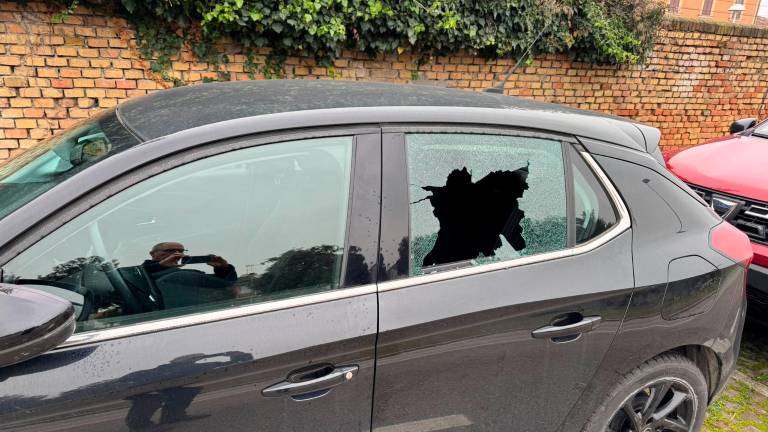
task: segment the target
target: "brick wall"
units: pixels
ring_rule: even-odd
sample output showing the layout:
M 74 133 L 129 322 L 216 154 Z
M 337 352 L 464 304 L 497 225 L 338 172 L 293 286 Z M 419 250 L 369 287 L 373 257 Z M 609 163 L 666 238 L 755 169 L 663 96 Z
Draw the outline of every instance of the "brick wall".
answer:
M 597 66 L 573 62 L 563 56 L 538 57 L 529 67 L 521 68 L 506 85 L 507 94 L 622 115 L 661 128 L 663 135 L 662 148 L 671 150 L 700 143 L 707 139 L 725 134 L 732 120 L 747 117 L 763 117 L 768 109 L 758 113 L 768 90 L 768 29 L 675 19 L 666 21 L 647 64 L 640 66 Z M 124 20 L 91 12 L 82 6 L 62 23 L 53 23 L 50 16 L 57 11 L 41 3 L 30 2 L 23 5 L 0 1 L 0 164 L 34 145 L 40 140 L 122 100 L 169 86 L 148 70 L 149 64 L 138 56 L 133 33 Z M 332 71 L 316 65 L 311 58 L 290 57 L 285 64 L 285 78 L 372 80 L 394 82 L 432 81 L 446 86 L 479 90 L 492 85 L 493 79 L 508 70 L 512 62 L 508 60 L 489 61 L 466 55 L 438 57 L 418 68 L 410 55 L 387 56 L 371 59 L 361 54 L 350 52 L 336 62 Z M 188 51 L 173 63 L 173 75 L 189 83 L 217 77 L 212 68 L 194 61 Z M 243 68 L 245 59 L 235 46 L 222 46 L 232 61 L 225 66 L 233 79 L 249 79 Z

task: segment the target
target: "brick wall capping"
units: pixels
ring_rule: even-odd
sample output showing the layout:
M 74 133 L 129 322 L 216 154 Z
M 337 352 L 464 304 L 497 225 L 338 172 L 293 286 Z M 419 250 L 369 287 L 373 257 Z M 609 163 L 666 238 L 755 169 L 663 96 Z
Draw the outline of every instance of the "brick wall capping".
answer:
M 715 21 L 704 19 L 694 19 L 672 16 L 666 16 L 663 21 L 662 28 L 666 30 L 673 31 L 698 32 L 702 33 L 742 37 L 768 38 L 768 28 L 749 25 L 726 22 Z

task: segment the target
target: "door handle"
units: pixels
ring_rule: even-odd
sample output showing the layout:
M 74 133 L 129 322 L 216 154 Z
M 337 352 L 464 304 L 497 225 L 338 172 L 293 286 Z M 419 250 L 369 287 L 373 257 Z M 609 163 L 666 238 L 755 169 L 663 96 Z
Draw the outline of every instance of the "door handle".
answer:
M 357 373 L 360 368 L 356 365 L 335 367 L 328 373 L 322 376 L 312 379 L 296 382 L 289 379 L 266 388 L 262 390 L 263 397 L 275 397 L 290 396 L 295 400 L 300 401 L 314 399 L 325 395 L 330 392 L 331 388 L 351 380 Z
M 601 323 L 601 316 L 588 316 L 583 318 L 579 321 L 574 323 L 563 325 L 549 325 L 533 330 L 531 333 L 533 338 L 556 338 L 574 336 L 588 332 L 594 329 Z

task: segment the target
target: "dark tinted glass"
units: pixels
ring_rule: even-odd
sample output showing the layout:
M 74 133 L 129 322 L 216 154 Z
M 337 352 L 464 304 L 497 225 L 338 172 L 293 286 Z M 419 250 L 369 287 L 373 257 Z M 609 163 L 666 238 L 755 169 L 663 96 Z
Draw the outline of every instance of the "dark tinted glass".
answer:
M 757 126 L 755 130 L 754 129 L 754 133 L 764 137 L 768 135 L 768 121 L 764 121 L 764 122 Z
M 569 146 L 573 170 L 575 224 L 576 242 L 581 243 L 591 239 L 601 234 L 617 223 L 618 216 L 615 208 L 604 188 L 579 153 Z
M 102 202 L 42 240 L 8 263 L 4 269 L 9 279 L 21 284 L 29 284 L 73 301 L 80 312 L 79 331 L 290 297 L 333 289 L 339 286 L 344 243 L 351 162 L 352 137 L 339 137 L 289 142 L 256 147 L 210 157 L 170 170 L 140 183 Z
M 566 247 L 566 203 L 564 170 L 561 142 L 552 140 L 523 137 L 471 134 L 409 134 L 406 138 L 410 203 L 410 275 L 416 275 L 462 266 L 477 265 L 562 249 Z
M 137 140 L 119 123 L 113 111 L 86 121 L 78 126 L 44 141 L 7 164 L 0 169 L 0 219 L 4 217 L 41 194 L 86 168 L 103 159 L 138 144 Z

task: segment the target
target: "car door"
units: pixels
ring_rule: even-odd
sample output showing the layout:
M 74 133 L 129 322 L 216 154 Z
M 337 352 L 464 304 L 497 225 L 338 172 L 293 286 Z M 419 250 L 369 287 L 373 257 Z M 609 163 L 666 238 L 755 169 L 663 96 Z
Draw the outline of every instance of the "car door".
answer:
M 502 129 L 416 127 L 386 129 L 383 137 L 382 268 L 379 280 L 379 330 L 373 421 L 375 431 L 475 430 L 480 431 L 555 431 L 596 371 L 624 316 L 633 287 L 629 218 L 618 195 L 589 156 L 575 149 L 572 137 Z
M 5 281 L 30 286 L 53 294 L 69 291 L 79 294 L 77 331 L 63 346 L 31 360 L 0 370 L 0 430 L 26 431 L 221 430 L 243 431 L 370 430 L 377 309 L 375 285 L 379 225 L 380 132 L 362 133 L 325 131 L 237 139 L 200 148 L 160 161 L 129 176 L 130 185 L 116 193 L 101 189 L 92 193 L 104 199 L 58 228 L 2 266 Z M 178 261 L 154 260 L 158 253 L 207 256 L 208 264 L 183 265 Z

